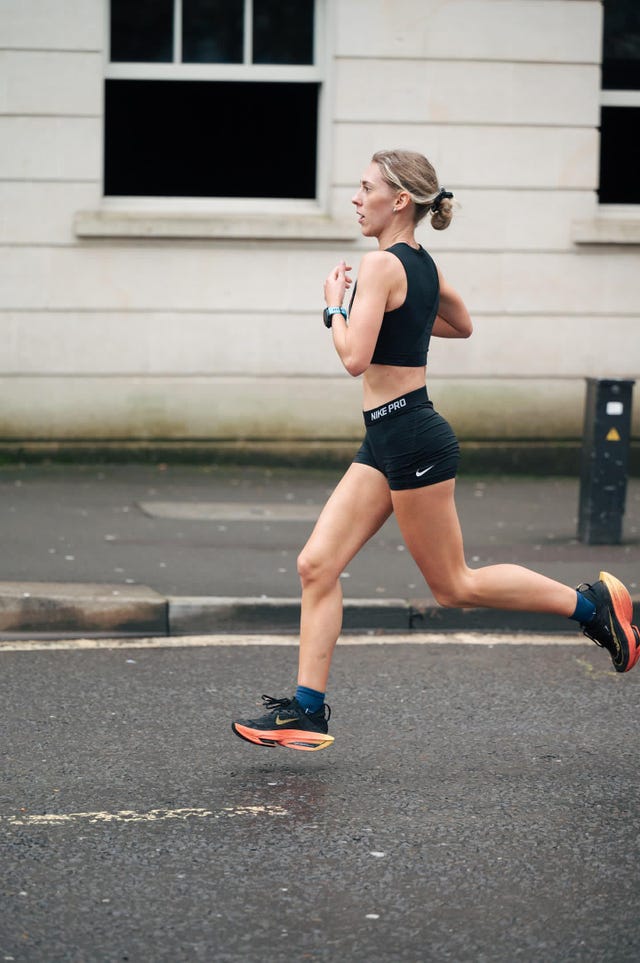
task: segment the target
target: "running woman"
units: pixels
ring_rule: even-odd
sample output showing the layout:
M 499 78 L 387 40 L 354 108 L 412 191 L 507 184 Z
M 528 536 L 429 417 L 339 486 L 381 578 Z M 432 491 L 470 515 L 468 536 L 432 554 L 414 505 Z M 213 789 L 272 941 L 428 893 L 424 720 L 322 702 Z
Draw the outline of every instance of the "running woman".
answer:
M 440 187 L 432 164 L 421 154 L 400 149 L 375 153 L 352 200 L 363 236 L 377 239 L 378 249 L 363 256 L 348 315 L 342 304 L 351 285 L 350 266 L 341 260 L 324 282 L 325 324 L 331 328 L 334 346 L 349 375 L 362 378 L 365 440 L 324 508 L 297 562 L 302 589 L 298 685 L 292 698 L 263 697 L 264 715 L 231 723 L 235 734 L 259 746 L 280 746 L 307 751 L 326 748 L 334 741 L 327 728 L 331 709 L 324 703 L 331 661 L 342 623 L 342 595 L 340 575 L 355 555 L 394 512 L 404 540 L 439 605 L 553 613 L 576 621 L 593 642 L 609 650 L 616 672 L 630 671 L 640 656 L 640 634 L 632 622 L 632 602 L 626 587 L 612 575 L 602 571 L 597 581 L 574 589 L 516 564 L 499 564 L 473 569 L 467 566 L 453 494 L 460 451 L 454 432 L 429 401 L 426 385 L 426 362 L 430 337 L 469 338 L 473 324 L 463 301 L 415 238 L 415 228 L 427 215 L 436 231 L 448 228 L 453 212 L 452 193 Z

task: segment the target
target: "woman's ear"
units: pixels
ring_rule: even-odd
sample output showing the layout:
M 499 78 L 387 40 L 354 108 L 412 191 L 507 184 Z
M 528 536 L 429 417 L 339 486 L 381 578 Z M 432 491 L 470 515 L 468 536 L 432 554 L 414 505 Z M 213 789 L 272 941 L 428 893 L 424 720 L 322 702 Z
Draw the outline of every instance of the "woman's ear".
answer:
M 409 204 L 411 200 L 409 194 L 405 191 L 401 191 L 395 199 L 393 207 L 393 211 L 396 213 L 401 211 L 405 209 Z

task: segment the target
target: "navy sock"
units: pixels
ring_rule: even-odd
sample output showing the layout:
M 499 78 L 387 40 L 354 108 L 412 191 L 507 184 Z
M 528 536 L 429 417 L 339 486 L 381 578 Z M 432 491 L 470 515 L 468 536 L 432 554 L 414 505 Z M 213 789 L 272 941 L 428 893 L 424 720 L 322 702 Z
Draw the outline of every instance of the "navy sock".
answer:
M 321 709 L 324 704 L 325 693 L 303 686 L 298 685 L 294 696 L 305 712 L 312 714 Z
M 596 607 L 592 602 L 579 592 L 577 592 L 577 602 L 575 611 L 569 618 L 584 624 L 589 622 L 592 619 L 596 612 Z

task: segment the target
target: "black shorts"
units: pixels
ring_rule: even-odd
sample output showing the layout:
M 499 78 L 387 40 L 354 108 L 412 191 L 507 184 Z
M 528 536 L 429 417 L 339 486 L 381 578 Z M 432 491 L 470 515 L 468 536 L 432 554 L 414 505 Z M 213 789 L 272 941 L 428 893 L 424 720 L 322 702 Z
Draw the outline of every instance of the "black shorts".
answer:
M 425 388 L 420 388 L 374 409 L 363 412 L 366 429 L 365 439 L 353 461 L 371 466 L 385 475 L 391 490 L 405 490 L 423 487 L 456 477 L 459 458 L 459 444 L 448 422 L 434 410 Z

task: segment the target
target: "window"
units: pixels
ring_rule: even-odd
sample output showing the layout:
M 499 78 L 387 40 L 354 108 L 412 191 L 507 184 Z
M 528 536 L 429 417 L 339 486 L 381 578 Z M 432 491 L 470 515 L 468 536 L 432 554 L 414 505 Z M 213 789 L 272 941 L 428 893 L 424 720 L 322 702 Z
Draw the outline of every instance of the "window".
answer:
M 599 199 L 601 204 L 640 204 L 640 180 L 638 173 L 640 166 L 640 5 L 637 0 L 604 0 L 604 26 L 601 113 L 601 139 Z
M 318 20 L 323 0 L 110 0 L 110 55 L 105 88 L 105 124 L 104 191 L 106 196 L 313 199 L 317 197 L 318 131 L 322 85 Z

